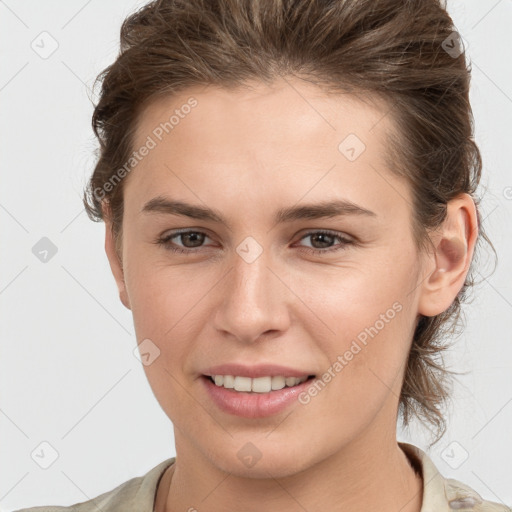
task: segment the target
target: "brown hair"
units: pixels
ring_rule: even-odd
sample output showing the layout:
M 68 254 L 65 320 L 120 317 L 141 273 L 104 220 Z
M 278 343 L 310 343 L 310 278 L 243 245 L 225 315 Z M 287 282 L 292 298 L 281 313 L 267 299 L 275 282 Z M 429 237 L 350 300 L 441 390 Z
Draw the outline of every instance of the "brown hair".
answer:
M 104 219 L 103 205 L 112 221 L 112 228 L 118 249 L 122 239 L 123 179 L 118 186 L 104 186 L 129 159 L 134 149 L 132 143 L 138 117 L 149 100 L 197 85 L 240 86 L 253 79 L 269 82 L 280 76 L 295 75 L 334 92 L 363 93 L 384 99 L 398 134 L 388 133 L 388 168 L 407 180 L 413 193 L 413 233 L 418 248 L 427 249 L 429 243 L 428 230 L 440 226 L 445 218 L 447 202 L 462 193 L 469 193 L 475 201 L 481 238 L 493 246 L 483 231 L 475 193 L 480 180 L 482 164 L 479 150 L 473 139 L 473 117 L 469 101 L 470 70 L 462 47 L 457 53 L 457 34 L 444 5 L 438 0 L 160 0 L 149 3 L 128 17 L 122 24 L 120 52 L 115 62 L 100 73 L 95 84 L 101 81 L 101 93 L 92 118 L 92 126 L 100 144 L 98 161 L 84 193 L 84 205 L 90 218 L 97 221 Z M 449 397 L 447 375 L 452 372 L 443 367 L 441 352 L 447 349 L 445 335 L 454 333 L 468 289 L 474 285 L 473 268 L 475 257 L 463 287 L 449 309 L 435 317 L 420 317 L 416 327 L 405 373 L 399 405 L 405 427 L 413 414 L 436 428 L 439 440 L 446 431 L 446 423 L 440 408 Z

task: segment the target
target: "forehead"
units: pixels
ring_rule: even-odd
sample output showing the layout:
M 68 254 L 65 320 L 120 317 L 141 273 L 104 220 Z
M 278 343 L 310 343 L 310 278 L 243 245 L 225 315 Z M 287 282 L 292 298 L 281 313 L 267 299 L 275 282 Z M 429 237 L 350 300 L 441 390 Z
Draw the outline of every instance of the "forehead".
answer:
M 206 198 L 214 192 L 220 203 L 240 192 L 255 198 L 260 191 L 273 194 L 276 189 L 286 194 L 285 202 L 297 202 L 306 194 L 312 199 L 337 189 L 354 201 L 383 199 L 383 175 L 392 198 L 396 202 L 397 188 L 404 185 L 390 183 L 396 180 L 385 167 L 386 135 L 393 127 L 388 105 L 382 100 L 368 95 L 329 94 L 312 84 L 300 80 L 282 79 L 270 85 L 255 82 L 233 89 L 209 86 L 191 87 L 177 94 L 152 101 L 140 114 L 134 139 L 135 150 L 149 143 L 152 147 L 129 176 L 133 184 L 129 193 L 134 197 L 147 200 L 162 193 L 162 186 L 174 191 L 178 188 L 191 199 Z
M 225 88 L 218 86 L 193 86 L 176 94 L 160 97 L 150 101 L 139 115 L 134 140 L 136 146 L 142 144 L 150 133 L 158 140 L 179 134 L 178 127 L 185 125 L 198 137 L 205 133 L 209 139 L 216 137 L 221 138 L 226 135 L 235 136 L 235 142 L 246 134 L 240 128 L 250 129 L 254 137 L 265 136 L 269 140 L 275 140 L 276 134 L 279 140 L 297 140 L 314 132 L 330 130 L 340 137 L 345 132 L 357 132 L 362 137 L 381 123 L 383 128 L 390 129 L 389 105 L 382 98 L 362 91 L 356 94 L 342 93 L 328 93 L 314 84 L 295 78 L 281 78 L 270 84 L 254 81 L 232 88 Z M 377 137 L 382 130 L 376 130 L 371 137 Z

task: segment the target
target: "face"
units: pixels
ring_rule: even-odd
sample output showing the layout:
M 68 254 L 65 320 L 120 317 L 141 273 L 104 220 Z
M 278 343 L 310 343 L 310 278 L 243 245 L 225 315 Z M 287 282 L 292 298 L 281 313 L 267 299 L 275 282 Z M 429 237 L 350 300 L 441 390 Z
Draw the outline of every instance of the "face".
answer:
M 290 475 L 362 442 L 371 448 L 395 433 L 398 400 L 404 369 L 418 312 L 422 267 L 412 237 L 412 197 L 407 184 L 391 174 L 384 164 L 385 134 L 393 128 L 385 105 L 342 95 L 330 96 L 308 83 L 291 79 L 268 86 L 257 83 L 243 89 L 192 88 L 176 96 L 159 99 L 145 109 L 139 121 L 134 149 L 152 146 L 125 179 L 122 253 L 123 274 L 117 274 L 122 300 L 132 311 L 138 344 L 145 340 L 148 363 L 144 368 L 154 394 L 175 427 L 177 453 L 184 459 L 189 457 L 241 476 Z M 213 384 L 207 374 L 278 377 L 269 381 L 279 388 L 280 376 L 315 376 L 299 386 L 300 394 L 292 388 L 249 394 Z M 161 129 L 174 113 L 173 128 Z M 248 383 L 268 386 L 268 378 Z M 235 368 L 213 368 L 219 365 L 239 365 Z M 248 379 L 238 379 L 238 386 L 246 385 Z M 182 204 L 198 207 L 187 211 Z M 112 267 L 118 264 L 110 253 Z

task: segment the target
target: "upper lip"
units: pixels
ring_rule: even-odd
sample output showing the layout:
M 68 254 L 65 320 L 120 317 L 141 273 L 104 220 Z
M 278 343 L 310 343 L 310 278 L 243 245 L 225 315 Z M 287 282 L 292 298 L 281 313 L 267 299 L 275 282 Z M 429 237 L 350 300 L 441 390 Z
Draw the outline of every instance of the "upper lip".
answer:
M 207 368 L 202 373 L 207 376 L 224 375 L 243 376 L 253 378 L 268 376 L 301 377 L 313 375 L 313 372 L 272 364 L 262 364 L 249 366 L 242 364 L 222 364 Z

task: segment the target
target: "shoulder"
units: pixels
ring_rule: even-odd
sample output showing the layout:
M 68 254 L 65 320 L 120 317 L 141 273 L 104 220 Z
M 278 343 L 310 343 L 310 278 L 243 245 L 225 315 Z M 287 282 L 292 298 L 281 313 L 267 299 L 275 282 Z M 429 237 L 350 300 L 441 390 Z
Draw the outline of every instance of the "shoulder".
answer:
M 414 467 L 422 473 L 423 487 L 423 497 L 422 512 L 450 512 L 457 510 L 464 512 L 512 512 L 512 507 L 485 499 L 470 486 L 453 478 L 447 478 L 439 471 L 430 457 L 426 452 L 414 445 L 407 443 L 399 442 L 399 446 L 403 449 Z
M 142 476 L 135 477 L 119 485 L 113 489 L 97 496 L 89 500 L 68 506 L 41 506 L 19 509 L 13 512 L 99 512 L 117 512 L 126 511 L 128 506 L 138 506 L 141 512 L 147 508 L 148 512 L 153 511 L 153 503 L 158 483 L 165 470 L 175 461 L 174 457 L 162 462 Z
M 512 512 L 512 508 L 496 502 L 483 499 L 481 495 L 468 485 L 455 479 L 445 477 L 444 481 L 445 489 L 445 493 L 451 509 L 464 511 L 479 512 Z

